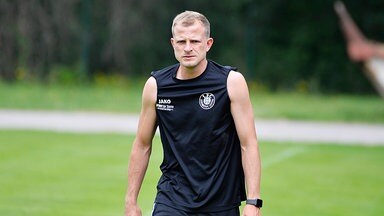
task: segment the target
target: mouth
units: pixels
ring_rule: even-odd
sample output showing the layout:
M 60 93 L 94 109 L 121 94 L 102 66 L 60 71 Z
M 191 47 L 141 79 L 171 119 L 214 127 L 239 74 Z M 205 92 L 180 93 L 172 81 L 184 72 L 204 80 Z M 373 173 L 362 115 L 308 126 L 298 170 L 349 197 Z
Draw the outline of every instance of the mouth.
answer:
M 196 57 L 192 55 L 184 55 L 183 58 L 186 59 L 190 59 Z

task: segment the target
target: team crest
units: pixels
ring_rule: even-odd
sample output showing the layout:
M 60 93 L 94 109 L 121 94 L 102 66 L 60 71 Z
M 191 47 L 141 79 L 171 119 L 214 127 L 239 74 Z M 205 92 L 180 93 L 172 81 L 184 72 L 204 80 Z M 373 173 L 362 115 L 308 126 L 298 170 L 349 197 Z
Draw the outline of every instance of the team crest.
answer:
M 215 96 L 211 93 L 203 93 L 200 97 L 199 99 L 199 103 L 202 109 L 203 108 L 205 110 L 211 109 L 214 105 L 215 103 Z

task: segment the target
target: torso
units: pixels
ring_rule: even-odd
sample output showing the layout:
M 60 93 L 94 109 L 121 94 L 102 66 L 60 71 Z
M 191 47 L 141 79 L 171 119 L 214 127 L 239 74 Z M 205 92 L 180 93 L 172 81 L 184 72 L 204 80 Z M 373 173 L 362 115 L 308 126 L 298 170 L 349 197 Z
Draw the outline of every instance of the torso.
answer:
M 241 161 L 240 145 L 230 110 L 230 101 L 227 90 L 227 78 L 230 71 L 235 68 L 225 67 L 209 61 L 206 69 L 200 76 L 186 80 L 180 80 L 175 76 L 179 65 L 175 65 L 152 74 L 157 83 L 157 94 L 156 111 L 164 152 L 164 159 L 161 168 L 163 174 L 159 182 L 156 202 L 162 203 L 186 210 L 217 211 L 232 208 L 238 206 L 241 200 L 245 198 L 244 182 Z

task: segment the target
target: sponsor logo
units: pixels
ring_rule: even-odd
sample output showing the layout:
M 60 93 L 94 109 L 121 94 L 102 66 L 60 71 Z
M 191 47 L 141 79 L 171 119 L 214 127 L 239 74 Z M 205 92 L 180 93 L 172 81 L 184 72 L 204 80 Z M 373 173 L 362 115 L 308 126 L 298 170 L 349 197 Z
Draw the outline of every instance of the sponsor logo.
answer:
M 174 106 L 170 104 L 172 103 L 171 99 L 158 99 L 158 103 L 156 105 L 156 109 L 166 111 L 172 111 L 174 110 Z
M 171 104 L 171 99 L 159 99 L 158 103 L 161 104 Z
M 215 96 L 211 93 L 203 93 L 199 98 L 199 103 L 202 109 L 207 110 L 211 109 L 215 104 Z

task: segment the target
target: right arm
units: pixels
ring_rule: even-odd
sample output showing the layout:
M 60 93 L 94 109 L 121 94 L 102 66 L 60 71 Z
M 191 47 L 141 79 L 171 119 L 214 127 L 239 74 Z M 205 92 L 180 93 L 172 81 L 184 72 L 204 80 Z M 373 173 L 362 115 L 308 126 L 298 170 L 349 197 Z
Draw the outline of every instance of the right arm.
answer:
M 141 211 L 137 203 L 138 196 L 150 158 L 152 144 L 152 140 L 156 130 L 157 125 L 156 120 L 156 112 L 155 107 L 157 96 L 157 87 L 156 80 L 152 77 L 150 77 L 144 86 L 142 98 L 142 105 L 136 137 L 132 146 L 130 159 L 128 169 L 128 186 L 125 201 L 125 216 L 137 216 L 141 215 Z

